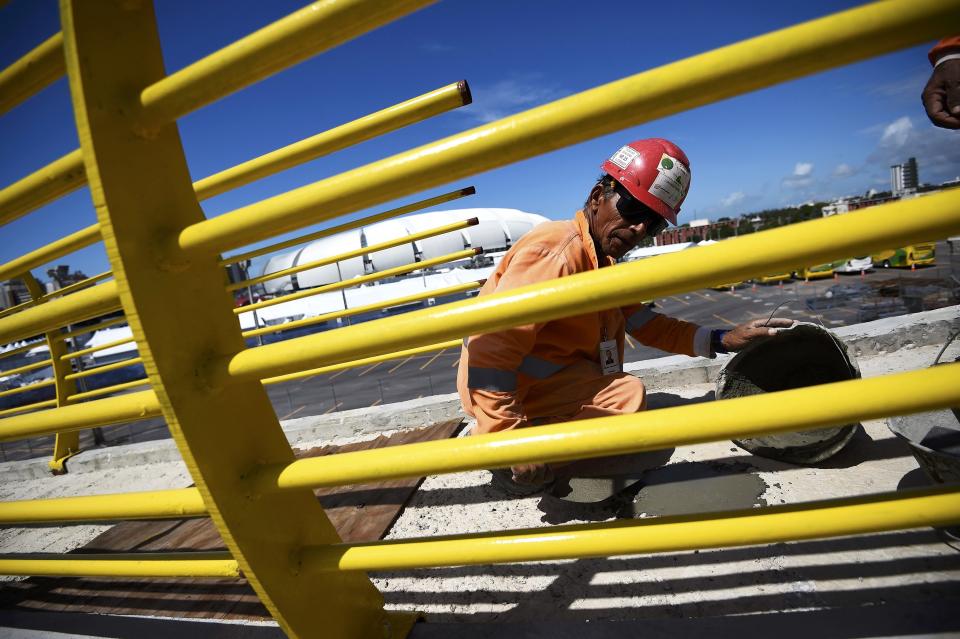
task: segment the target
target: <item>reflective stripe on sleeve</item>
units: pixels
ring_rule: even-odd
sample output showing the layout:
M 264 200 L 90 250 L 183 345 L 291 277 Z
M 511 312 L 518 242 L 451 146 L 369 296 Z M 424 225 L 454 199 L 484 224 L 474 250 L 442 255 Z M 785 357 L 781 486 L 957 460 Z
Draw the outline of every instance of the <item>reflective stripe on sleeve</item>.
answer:
M 468 388 L 476 390 L 498 391 L 503 392 L 512 392 L 517 390 L 517 375 L 515 372 L 492 368 L 468 367 L 468 379 L 467 384 Z
M 530 355 L 526 355 L 522 361 L 518 369 L 519 372 L 531 377 L 539 379 L 545 379 L 565 368 L 565 365 L 556 363 L 537 357 Z
M 626 326 L 628 331 L 632 332 L 638 330 L 654 318 L 659 315 L 648 306 L 644 306 L 629 316 L 626 320 Z

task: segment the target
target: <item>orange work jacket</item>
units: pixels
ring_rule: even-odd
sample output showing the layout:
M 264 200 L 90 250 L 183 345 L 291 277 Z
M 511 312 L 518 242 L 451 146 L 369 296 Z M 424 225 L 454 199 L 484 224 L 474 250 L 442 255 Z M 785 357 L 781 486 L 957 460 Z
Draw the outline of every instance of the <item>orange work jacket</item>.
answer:
M 476 432 L 490 432 L 526 426 L 529 422 L 523 407 L 525 398 L 537 391 L 538 382 L 542 387 L 556 386 L 545 381 L 570 371 L 595 377 L 600 375 L 599 350 L 601 340 L 616 340 L 619 353 L 619 362 L 623 362 L 624 338 L 626 330 L 641 343 L 666 351 L 694 356 L 709 356 L 710 329 L 659 314 L 648 305 L 638 301 L 623 307 L 517 327 L 493 333 L 469 337 L 463 346 L 458 372 L 458 391 L 465 411 L 478 420 Z M 507 253 L 479 292 L 480 296 L 600 268 L 598 258 L 585 214 L 579 210 L 572 220 L 542 223 L 521 238 Z M 558 405 L 569 402 L 569 398 L 558 398 Z M 583 366 L 584 362 L 595 362 L 596 366 Z M 540 406 L 545 398 L 537 397 Z

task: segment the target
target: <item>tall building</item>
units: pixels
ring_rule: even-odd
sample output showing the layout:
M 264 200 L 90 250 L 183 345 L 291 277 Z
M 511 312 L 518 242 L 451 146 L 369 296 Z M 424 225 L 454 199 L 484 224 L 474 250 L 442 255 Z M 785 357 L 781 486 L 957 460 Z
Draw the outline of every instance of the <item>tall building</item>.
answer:
M 912 157 L 905 163 L 891 166 L 891 188 L 893 193 L 897 195 L 907 192 L 911 192 L 916 191 L 919 183 L 918 176 L 918 169 L 916 159 Z

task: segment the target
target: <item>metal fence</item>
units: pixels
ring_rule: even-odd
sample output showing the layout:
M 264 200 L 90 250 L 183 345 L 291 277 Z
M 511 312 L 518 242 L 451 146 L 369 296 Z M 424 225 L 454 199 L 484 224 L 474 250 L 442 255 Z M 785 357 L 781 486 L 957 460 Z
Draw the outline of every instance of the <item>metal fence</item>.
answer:
M 960 2 L 943 0 L 875 3 L 752 39 L 619 80 L 206 220 L 198 200 L 386 130 L 351 124 L 335 144 L 283 149 L 191 185 L 175 119 L 285 67 L 428 4 L 428 0 L 317 2 L 171 75 L 165 76 L 151 3 L 61 1 L 63 31 L 0 74 L 0 109 L 9 109 L 66 71 L 82 147 L 0 191 L 0 222 L 7 223 L 87 182 L 98 212 L 98 224 L 0 266 L 0 278 L 27 277 L 28 270 L 94 241 L 104 241 L 114 279 L 20 307 L 0 318 L 0 344 L 46 333 L 50 342 L 74 323 L 123 309 L 147 375 L 143 390 L 106 398 L 70 393 L 68 374 L 56 377 L 56 403 L 0 418 L 0 439 L 13 440 L 163 416 L 197 484 L 192 489 L 0 503 L 0 524 L 211 516 L 229 549 L 221 553 L 1 557 L 0 572 L 14 575 L 245 576 L 281 627 L 291 636 L 403 636 L 412 617 L 383 611 L 383 600 L 363 571 L 611 555 L 755 544 L 960 522 L 960 498 L 955 487 L 692 516 L 358 544 L 342 544 L 311 488 L 636 451 L 824 426 L 960 404 L 959 365 L 743 398 L 456 440 L 427 442 L 295 461 L 260 381 L 441 344 L 467 335 L 619 306 L 622 298 L 649 299 L 960 232 L 960 193 L 949 192 L 741 237 L 705 247 L 510 291 L 261 346 L 247 346 L 227 290 L 220 253 L 574 143 L 787 80 L 916 44 L 960 29 Z M 178 325 L 185 315 L 195 318 L 188 331 Z

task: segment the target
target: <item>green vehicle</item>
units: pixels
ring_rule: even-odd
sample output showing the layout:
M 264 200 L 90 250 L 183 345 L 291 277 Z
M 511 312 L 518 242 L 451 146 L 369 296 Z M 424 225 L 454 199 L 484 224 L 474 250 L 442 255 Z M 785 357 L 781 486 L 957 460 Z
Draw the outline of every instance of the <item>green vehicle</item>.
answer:
M 882 251 L 873 255 L 872 260 L 875 265 L 879 265 L 885 268 L 896 267 L 907 268 L 919 265 L 930 265 L 935 264 L 935 243 L 931 242 L 905 246 L 901 248 Z

